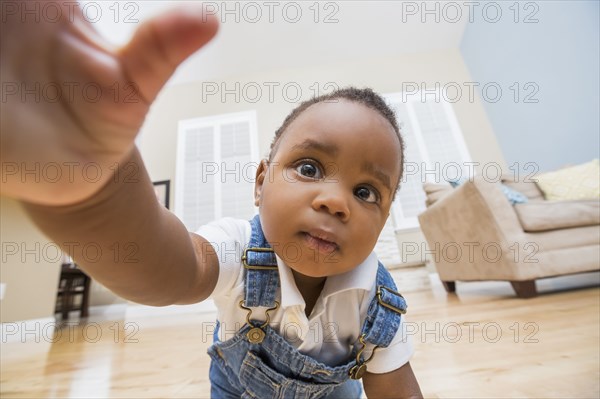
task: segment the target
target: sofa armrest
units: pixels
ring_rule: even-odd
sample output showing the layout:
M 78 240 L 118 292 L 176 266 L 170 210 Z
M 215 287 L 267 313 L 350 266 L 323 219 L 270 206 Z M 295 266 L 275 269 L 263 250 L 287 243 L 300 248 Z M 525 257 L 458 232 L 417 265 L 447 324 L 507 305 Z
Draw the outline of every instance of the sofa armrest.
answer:
M 442 280 L 465 280 L 510 279 L 514 274 L 514 270 L 518 260 L 511 256 L 511 245 L 524 242 L 525 235 L 513 208 L 503 194 L 499 183 L 486 182 L 481 176 L 461 185 L 451 193 L 435 203 L 419 216 L 421 228 L 427 240 L 439 273 Z M 489 268 L 490 261 L 495 265 Z

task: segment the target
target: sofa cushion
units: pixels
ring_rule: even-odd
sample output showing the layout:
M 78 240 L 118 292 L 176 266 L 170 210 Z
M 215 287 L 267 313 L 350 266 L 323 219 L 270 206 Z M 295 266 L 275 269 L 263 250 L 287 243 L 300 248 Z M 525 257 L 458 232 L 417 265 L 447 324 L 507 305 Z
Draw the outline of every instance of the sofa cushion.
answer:
M 518 204 L 514 207 L 524 231 L 529 232 L 543 231 L 600 224 L 600 201 L 594 200 L 583 200 L 579 201 L 554 201 L 532 202 L 524 204 Z
M 598 158 L 593 161 L 583 164 L 561 169 L 553 172 L 544 173 L 536 176 L 538 186 L 544 193 L 546 200 L 568 200 L 591 199 L 600 198 L 600 164 Z
M 524 232 L 524 238 L 520 243 L 520 250 L 525 250 L 518 254 L 515 249 L 513 252 L 523 258 L 528 255 L 531 259 L 539 259 L 539 254 L 549 251 L 570 248 L 580 248 L 590 246 L 595 246 L 598 254 L 600 247 L 600 225 L 587 226 L 572 228 L 552 230 L 540 232 Z

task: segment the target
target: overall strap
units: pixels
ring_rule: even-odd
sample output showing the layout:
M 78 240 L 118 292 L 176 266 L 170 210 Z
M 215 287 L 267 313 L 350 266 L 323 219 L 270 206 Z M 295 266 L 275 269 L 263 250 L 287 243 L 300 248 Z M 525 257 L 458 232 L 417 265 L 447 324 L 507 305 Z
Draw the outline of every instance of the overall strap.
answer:
M 407 306 L 405 301 L 401 294 L 397 292 L 396 286 L 391 276 L 385 268 L 379 261 L 376 280 L 376 294 L 369 306 L 366 318 L 361 330 L 359 341 L 362 346 L 358 351 L 356 355 L 356 364 L 349 370 L 350 378 L 355 379 L 359 379 L 363 376 L 367 369 L 367 364 L 373 357 L 377 348 L 389 346 L 396 334 L 400 326 L 402 314 L 406 313 Z M 369 358 L 365 359 L 363 355 L 367 342 L 375 346 Z
M 265 239 L 258 214 L 251 221 L 251 236 L 248 246 L 244 251 L 242 258 L 242 263 L 244 267 L 244 288 L 245 292 L 244 303 L 245 307 L 274 307 L 277 290 L 279 286 L 279 278 L 275 254 L 269 243 Z
M 407 305 L 405 300 L 401 294 L 397 292 L 396 286 L 390 274 L 384 266 L 379 262 L 378 267 L 376 282 L 377 289 L 376 294 L 369 306 L 367 316 L 362 328 L 361 333 L 365 341 L 379 347 L 388 347 L 395 336 L 400 326 L 402 314 L 406 313 Z

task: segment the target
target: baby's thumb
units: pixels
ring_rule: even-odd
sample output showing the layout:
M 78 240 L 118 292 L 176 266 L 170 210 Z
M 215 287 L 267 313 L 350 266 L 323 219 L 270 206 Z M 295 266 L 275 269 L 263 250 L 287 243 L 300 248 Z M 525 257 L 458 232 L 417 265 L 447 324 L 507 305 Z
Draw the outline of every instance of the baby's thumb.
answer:
M 118 52 L 128 78 L 136 84 L 143 98 L 149 102 L 153 101 L 162 87 L 173 73 L 179 64 L 213 38 L 218 29 L 218 21 L 214 16 L 203 13 L 202 5 L 188 6 L 190 5 L 170 10 L 145 22 L 138 28 L 130 42 Z

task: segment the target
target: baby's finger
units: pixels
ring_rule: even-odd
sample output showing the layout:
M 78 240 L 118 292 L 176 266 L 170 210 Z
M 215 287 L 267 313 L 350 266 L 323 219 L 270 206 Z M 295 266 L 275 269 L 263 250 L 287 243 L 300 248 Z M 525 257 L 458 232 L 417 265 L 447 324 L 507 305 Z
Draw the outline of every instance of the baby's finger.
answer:
M 146 22 L 135 32 L 131 41 L 119 51 L 124 70 L 130 80 L 137 84 L 141 96 L 150 103 L 154 100 L 159 91 L 173 73 L 179 64 L 209 41 L 216 33 L 218 29 L 218 20 L 211 15 L 204 14 L 200 5 L 175 8 Z

